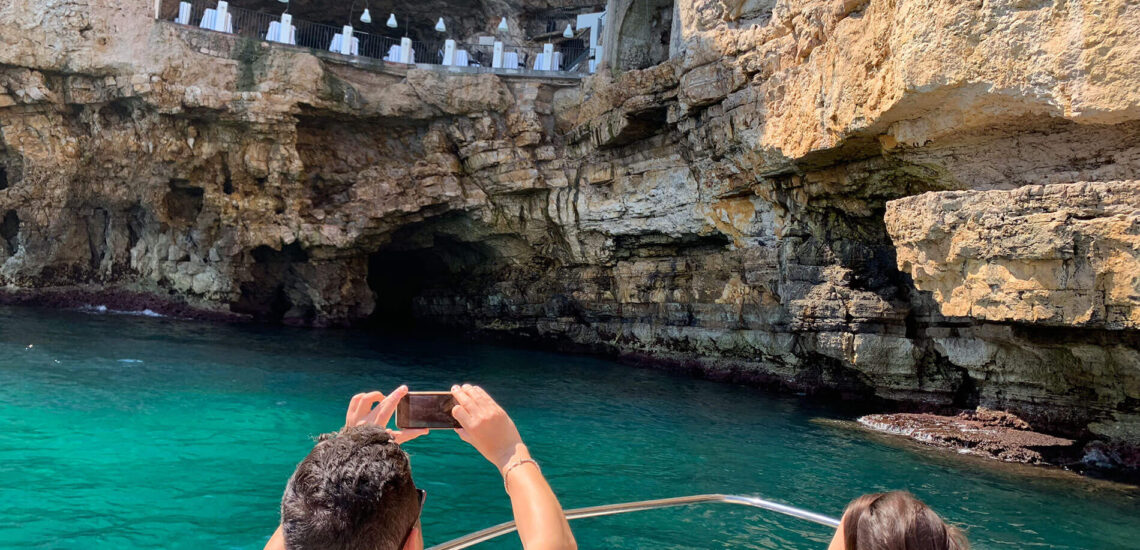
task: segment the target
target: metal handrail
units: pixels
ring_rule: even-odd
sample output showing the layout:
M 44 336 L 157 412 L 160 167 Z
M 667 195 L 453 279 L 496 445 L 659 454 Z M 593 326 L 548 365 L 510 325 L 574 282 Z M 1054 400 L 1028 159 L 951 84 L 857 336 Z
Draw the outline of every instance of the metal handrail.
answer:
M 619 514 L 704 503 L 725 503 L 749 506 L 767 510 L 834 528 L 839 527 L 839 520 L 834 518 L 806 510 L 756 497 L 737 495 L 711 494 L 698 495 L 587 507 L 564 511 L 568 520 Z M 506 534 L 516 531 L 517 527 L 515 521 L 509 521 L 443 543 L 432 547 L 427 550 L 457 550 L 469 547 Z

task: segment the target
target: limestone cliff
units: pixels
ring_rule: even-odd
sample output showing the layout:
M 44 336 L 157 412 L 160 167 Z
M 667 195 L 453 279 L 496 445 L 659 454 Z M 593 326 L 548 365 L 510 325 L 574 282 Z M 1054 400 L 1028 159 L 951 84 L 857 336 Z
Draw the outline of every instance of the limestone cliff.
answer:
M 1140 437 L 1140 360 L 1133 303 L 1137 298 L 1134 180 L 1140 179 L 1140 4 L 1133 2 L 806 0 L 611 0 L 601 72 L 587 79 L 527 78 L 397 66 L 284 47 L 154 21 L 150 2 L 69 0 L 0 6 L 0 276 L 14 297 L 56 291 L 128 291 L 222 313 L 312 325 L 408 319 L 572 344 L 684 366 L 712 376 L 906 403 L 1009 408 L 1041 428 L 1085 439 L 1101 439 L 1120 463 Z

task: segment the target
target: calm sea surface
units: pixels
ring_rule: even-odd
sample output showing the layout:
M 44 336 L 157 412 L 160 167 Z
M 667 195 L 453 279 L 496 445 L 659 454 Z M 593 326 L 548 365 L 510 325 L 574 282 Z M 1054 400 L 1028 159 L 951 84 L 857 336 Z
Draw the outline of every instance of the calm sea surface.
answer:
M 850 499 L 864 492 L 908 488 L 951 520 L 966 525 L 975 548 L 1140 548 L 1140 498 L 1134 490 L 1037 470 L 993 464 L 909 447 L 850 428 L 841 414 L 792 398 L 616 364 L 602 359 L 437 340 L 387 338 L 356 331 L 322 331 L 209 324 L 120 315 L 0 308 L 0 547 L 9 548 L 133 549 L 138 548 L 260 548 L 276 525 L 282 486 L 317 434 L 339 428 L 349 396 L 365 389 L 389 390 L 402 383 L 419 390 L 447 389 L 453 382 L 480 382 L 510 412 L 566 507 L 714 492 L 758 495 L 837 516 Z M 714 505 L 577 521 L 572 525 L 582 548 L 824 548 L 831 534 L 819 526 L 753 509 Z M 509 504 L 494 468 L 452 433 L 437 432 L 408 444 L 417 484 L 429 492 L 423 520 L 428 545 L 510 519 Z M 518 548 L 516 537 L 479 548 Z

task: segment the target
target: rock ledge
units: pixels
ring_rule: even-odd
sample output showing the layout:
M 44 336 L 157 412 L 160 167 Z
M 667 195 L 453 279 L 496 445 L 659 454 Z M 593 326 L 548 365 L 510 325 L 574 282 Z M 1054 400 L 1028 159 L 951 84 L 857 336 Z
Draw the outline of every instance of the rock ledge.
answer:
M 904 436 L 932 446 L 955 449 L 961 453 L 993 458 L 1008 462 L 1035 464 L 1065 465 L 1068 461 L 1063 458 L 1074 455 L 1077 451 L 1074 441 L 1031 431 L 1027 423 L 1013 414 L 979 407 L 976 411 L 965 411 L 956 416 L 946 416 L 922 413 L 874 414 L 861 417 L 858 422 L 874 430 Z

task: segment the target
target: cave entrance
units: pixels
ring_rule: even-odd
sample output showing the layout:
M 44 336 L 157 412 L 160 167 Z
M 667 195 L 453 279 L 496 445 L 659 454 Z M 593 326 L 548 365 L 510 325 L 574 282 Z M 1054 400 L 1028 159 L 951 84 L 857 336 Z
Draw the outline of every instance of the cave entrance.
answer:
M 375 305 L 370 321 L 377 326 L 390 329 L 409 329 L 433 325 L 461 325 L 470 319 L 468 304 L 484 295 L 483 288 L 492 281 L 500 263 L 493 247 L 485 243 L 463 241 L 447 235 L 434 235 L 429 245 L 410 249 L 398 246 L 385 247 L 370 255 L 368 263 L 368 284 L 374 295 Z
M 168 218 L 181 226 L 193 226 L 202 210 L 204 198 L 204 189 L 193 185 L 186 179 L 171 179 L 169 183 L 169 190 L 164 197 L 164 201 Z
M 308 253 L 295 241 L 278 251 L 267 245 L 256 246 L 250 253 L 252 261 L 249 280 L 240 284 L 240 296 L 237 302 L 230 305 L 232 311 L 249 315 L 256 320 L 266 322 L 288 322 L 298 324 L 305 324 L 312 321 L 314 313 L 310 304 L 299 304 L 296 298 L 305 294 L 294 289 L 303 285 L 303 277 L 297 273 L 298 266 L 304 266 L 309 260 Z
M 633 0 L 626 11 L 618 33 L 616 55 L 617 67 L 620 71 L 643 69 L 662 63 L 669 58 L 671 37 L 673 22 L 673 0 Z
M 15 210 L 10 210 L 5 213 L 2 223 L 0 223 L 0 237 L 4 242 L 8 256 L 15 255 L 19 247 L 18 238 L 20 222 L 19 217 Z

